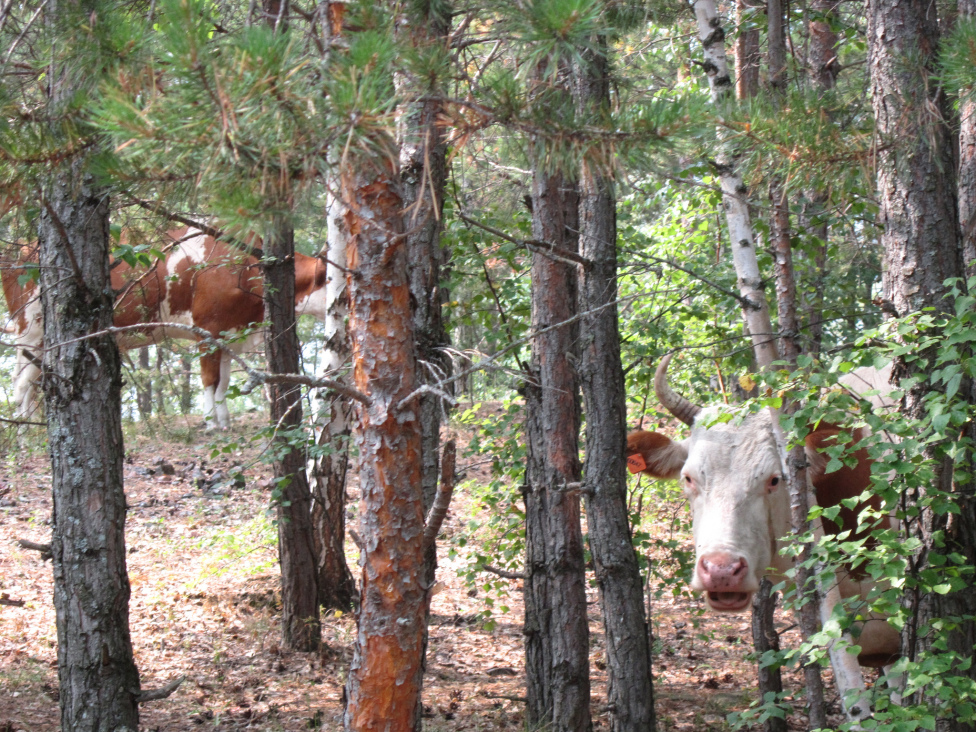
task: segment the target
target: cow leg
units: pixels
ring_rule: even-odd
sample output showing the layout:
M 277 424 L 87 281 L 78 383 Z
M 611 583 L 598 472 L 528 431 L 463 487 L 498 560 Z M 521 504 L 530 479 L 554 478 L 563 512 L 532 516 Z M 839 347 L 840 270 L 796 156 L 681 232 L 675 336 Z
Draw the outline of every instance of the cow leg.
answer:
M 212 429 L 220 426 L 216 408 L 216 396 L 221 378 L 221 368 L 222 352 L 207 352 L 202 355 L 200 360 L 201 372 L 201 380 L 203 388 L 203 404 L 205 424 L 205 429 Z
M 902 672 L 893 672 L 894 664 L 883 666 L 883 678 L 887 687 L 890 691 L 889 701 L 895 705 L 902 705 L 902 694 L 908 677 Z
M 17 349 L 17 362 L 14 377 L 14 399 L 16 406 L 15 416 L 20 419 L 28 419 L 37 408 L 37 384 L 42 372 L 36 364 L 37 358 L 34 354 L 26 349 Z
M 231 369 L 231 357 L 229 352 L 225 350 L 220 350 L 219 375 L 219 380 L 214 394 L 217 423 L 221 429 L 227 429 L 230 425 L 230 418 L 229 409 L 226 403 L 226 394 L 229 388 Z

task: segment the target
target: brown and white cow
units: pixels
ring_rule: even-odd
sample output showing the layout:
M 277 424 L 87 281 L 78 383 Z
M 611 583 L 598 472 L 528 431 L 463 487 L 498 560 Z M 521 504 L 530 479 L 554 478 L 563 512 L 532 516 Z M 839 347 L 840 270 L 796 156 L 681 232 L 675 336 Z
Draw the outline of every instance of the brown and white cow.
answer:
M 660 479 L 679 479 L 692 509 L 696 561 L 690 588 L 703 593 L 708 607 L 717 611 L 739 611 L 748 607 L 763 575 L 768 573 L 775 582 L 782 579 L 792 560 L 779 553 L 790 533 L 790 501 L 768 409 L 751 415 L 739 423 L 715 421 L 716 409 L 703 409 L 673 391 L 666 381 L 670 355 L 663 358 L 655 374 L 655 389 L 662 405 L 692 428 L 687 439 L 679 442 L 659 433 L 640 431 L 628 434 L 627 455 L 630 468 Z M 806 438 L 806 451 L 818 503 L 825 508 L 838 505 L 844 499 L 860 496 L 870 483 L 870 462 L 864 449 L 856 453 L 857 464 L 826 474 L 827 456 L 821 451 L 834 440 L 840 429 L 822 424 Z M 869 667 L 890 664 L 899 654 L 900 634 L 881 617 L 872 617 L 863 622 L 857 642 L 862 648 L 858 661 Z M 889 390 L 887 373 L 861 368 L 841 379 L 845 386 L 859 394 L 874 389 Z M 874 585 L 862 573 L 848 572 L 838 578 L 843 598 L 867 597 Z M 862 505 L 856 509 L 841 508 L 837 523 L 823 520 L 825 533 L 852 532 L 852 539 L 864 536 L 856 531 Z M 876 406 L 884 403 L 883 397 L 873 396 Z M 876 498 L 871 502 L 876 510 L 880 505 Z M 855 431 L 855 441 L 864 437 Z
M 194 229 L 184 229 L 168 232 L 158 246 L 166 255 L 149 269 L 134 270 L 123 262 L 114 267 L 111 274 L 112 288 L 118 293 L 114 321 L 117 327 L 163 322 L 196 326 L 216 337 L 241 333 L 264 320 L 263 282 L 258 261 L 234 247 Z M 41 372 L 38 366 L 43 338 L 43 317 L 35 283 L 19 284 L 24 268 L 12 267 L 2 270 L 2 286 L 13 324 L 7 328 L 17 344 L 17 364 L 14 380 L 14 397 L 19 415 L 30 413 L 36 398 L 36 384 Z M 231 360 L 229 352 L 221 351 L 201 355 L 201 378 L 203 386 L 204 410 L 208 424 L 226 428 L 229 423 L 229 412 L 224 401 L 230 380 Z M 325 318 L 326 264 L 317 258 L 296 253 L 296 312 L 312 314 L 321 320 Z M 187 331 L 161 328 L 146 328 L 119 335 L 119 347 L 125 350 L 157 342 L 164 337 L 201 340 Z M 245 340 L 229 346 L 237 352 L 243 350 L 249 343 Z

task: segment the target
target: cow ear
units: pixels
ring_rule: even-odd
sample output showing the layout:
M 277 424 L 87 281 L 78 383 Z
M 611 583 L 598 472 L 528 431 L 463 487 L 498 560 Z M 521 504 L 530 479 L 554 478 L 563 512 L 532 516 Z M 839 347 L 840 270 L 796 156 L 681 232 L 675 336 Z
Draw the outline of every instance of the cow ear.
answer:
M 627 438 L 627 449 L 628 465 L 632 472 L 642 472 L 657 479 L 674 479 L 678 477 L 688 455 L 687 450 L 683 443 L 677 442 L 666 436 L 658 433 L 645 431 L 637 431 L 629 434 Z

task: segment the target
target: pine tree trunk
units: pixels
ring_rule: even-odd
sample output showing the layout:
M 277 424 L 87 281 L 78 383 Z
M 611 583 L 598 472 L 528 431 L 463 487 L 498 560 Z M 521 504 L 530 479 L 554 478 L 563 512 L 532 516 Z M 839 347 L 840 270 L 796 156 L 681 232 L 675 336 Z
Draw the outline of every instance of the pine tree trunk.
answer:
M 123 487 L 123 439 L 121 427 L 121 361 L 115 338 L 108 334 L 85 340 L 77 340 L 113 325 L 113 303 L 109 274 L 109 208 L 107 191 L 96 187 L 83 159 L 76 159 L 54 170 L 40 217 L 40 284 L 45 326 L 44 387 L 54 498 L 52 546 L 62 729 L 77 732 L 137 731 L 139 681 L 128 628 L 130 587 L 127 575 L 124 535 L 126 508 Z
M 829 231 L 828 218 L 825 210 L 828 198 L 826 191 L 812 190 L 807 192 L 803 209 L 801 229 L 805 230 L 819 241 L 808 267 L 812 272 L 810 284 L 803 290 L 800 303 L 804 351 L 814 357 L 818 357 L 822 346 L 823 326 L 824 285 L 829 264 L 827 255 Z M 840 67 L 837 57 L 837 36 L 831 27 L 838 0 L 810 0 L 811 19 L 808 25 L 809 42 L 808 55 L 809 78 L 818 90 L 824 92 L 834 88 Z
M 644 607 L 643 584 L 631 535 L 627 504 L 627 473 L 624 460 L 626 437 L 626 400 L 624 376 L 620 358 L 620 338 L 615 301 L 617 297 L 616 202 L 612 182 L 605 172 L 584 163 L 580 182 L 579 239 L 580 254 L 593 264 L 580 270 L 580 311 L 595 313 L 583 321 L 580 353 L 582 390 L 586 416 L 585 504 L 587 513 L 588 535 L 600 597 L 606 638 L 612 731 L 617 732 L 649 732 L 656 729 L 649 628 Z M 585 113 L 609 111 L 609 63 L 606 37 L 595 40 L 596 53 L 586 54 L 577 82 L 578 103 Z
M 580 415 L 577 380 L 571 358 L 577 350 L 577 327 L 567 326 L 549 331 L 533 340 L 532 374 L 526 386 L 527 477 L 524 497 L 526 512 L 525 642 L 529 724 L 560 732 L 585 732 L 591 728 L 587 621 L 579 491 L 581 475 L 578 453 Z M 533 239 L 576 252 L 578 198 L 575 185 L 561 176 L 537 171 L 533 177 Z M 537 253 L 532 255 L 532 329 L 537 331 L 570 318 L 577 312 L 577 279 L 574 267 Z
M 421 383 L 434 383 L 450 375 L 453 364 L 443 350 L 450 342 L 443 322 L 442 307 L 447 294 L 441 287 L 444 271 L 448 263 L 449 251 L 441 246 L 442 215 L 447 174 L 445 128 L 437 122 L 443 105 L 434 99 L 410 101 L 411 97 L 432 97 L 443 93 L 443 79 L 416 79 L 403 75 L 397 79 L 400 92 L 408 100 L 399 121 L 401 191 L 405 214 L 404 221 L 410 266 L 410 289 L 414 302 L 414 324 L 420 370 L 417 375 Z M 432 393 L 420 397 L 421 422 L 423 426 L 423 486 L 425 508 L 431 505 L 437 490 L 439 471 L 440 426 L 446 406 L 442 399 Z M 411 44 L 424 53 L 424 47 L 433 44 L 447 45 L 450 23 L 450 6 L 442 2 L 425 2 L 418 5 L 401 26 L 406 28 Z
M 351 236 L 347 262 L 356 275 L 347 279 L 350 295 L 350 330 L 356 387 L 370 398 L 370 405 L 357 404 L 360 425 L 356 435 L 360 465 L 361 605 L 354 653 L 347 684 L 348 704 L 344 720 L 348 730 L 404 732 L 417 729 L 422 683 L 422 661 L 428 591 L 424 570 L 421 429 L 415 404 L 400 404 L 417 386 L 415 346 L 408 277 L 407 251 L 402 238 L 401 200 L 396 191 L 394 170 L 372 170 L 370 162 L 359 161 L 354 170 L 345 171 L 343 197 L 350 203 L 346 218 Z
M 869 62 L 876 127 L 879 142 L 877 162 L 880 216 L 884 224 L 884 298 L 897 313 L 904 315 L 929 307 L 941 312 L 950 309 L 944 280 L 964 275 L 956 199 L 951 136 L 946 122 L 948 105 L 934 74 L 940 34 L 934 5 L 916 0 L 871 0 L 868 16 Z M 933 445 L 926 454 L 934 461 L 934 489 L 953 494 L 963 512 L 960 519 L 937 514 L 924 504 L 929 487 L 914 488 L 905 498 L 909 506 L 918 508 L 921 514 L 908 524 L 908 532 L 922 544 L 911 565 L 914 575 L 939 566 L 929 560 L 935 553 L 960 552 L 972 565 L 976 549 L 976 530 L 971 486 L 955 492 L 951 461 L 941 458 Z M 971 585 L 962 591 L 946 594 L 910 592 L 906 600 L 913 611 L 902 633 L 903 653 L 913 660 L 922 652 L 936 652 L 935 634 L 918 631 L 937 617 L 972 614 L 976 608 L 976 589 Z M 961 622 L 958 630 L 947 635 L 943 652 L 971 660 L 975 633 L 972 619 Z M 907 389 L 902 408 L 911 417 L 924 418 L 927 386 L 924 382 Z M 970 730 L 969 726 L 948 717 L 937 720 L 939 732 Z M 911 366 L 896 363 L 896 376 L 911 376 Z M 950 537 L 942 549 L 937 542 L 941 531 Z
M 403 101 L 399 124 L 400 191 L 403 198 L 405 235 L 410 266 L 409 276 L 418 364 L 418 383 L 435 384 L 451 374 L 452 364 L 444 349 L 450 342 L 443 320 L 442 307 L 447 298 L 441 283 L 448 265 L 449 249 L 441 245 L 442 218 L 447 171 L 447 145 L 444 125 L 437 123 L 444 106 L 436 97 L 445 95 L 445 79 L 436 75 L 418 78 L 405 71 L 397 75 L 396 84 Z M 397 32 L 420 54 L 430 53 L 430 47 L 448 48 L 451 19 L 451 4 L 442 0 L 429 1 L 404 5 Z M 441 424 L 449 405 L 437 394 L 427 393 L 418 399 L 422 437 L 422 488 L 424 512 L 427 516 L 437 493 L 440 470 Z M 425 555 L 425 585 L 431 588 L 435 583 L 437 562 L 436 543 L 430 542 Z M 426 670 L 427 635 L 425 631 L 423 656 Z M 420 728 L 422 707 L 418 706 L 416 725 Z M 424 629 L 429 621 L 429 596 Z
M 269 384 L 271 421 L 276 441 L 274 468 L 282 591 L 282 628 L 284 645 L 295 650 L 310 651 L 319 648 L 321 636 L 310 493 L 306 474 L 301 387 L 291 384 Z M 300 373 L 300 365 L 295 306 L 294 233 L 290 223 L 280 216 L 276 216 L 264 245 L 266 257 L 263 264 L 265 317 L 269 324 L 265 340 L 266 359 L 269 373 Z

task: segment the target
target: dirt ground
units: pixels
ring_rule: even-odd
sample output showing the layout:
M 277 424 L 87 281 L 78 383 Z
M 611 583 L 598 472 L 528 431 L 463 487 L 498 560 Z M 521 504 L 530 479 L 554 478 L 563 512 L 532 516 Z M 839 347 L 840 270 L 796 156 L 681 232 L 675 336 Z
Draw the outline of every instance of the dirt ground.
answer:
M 142 730 L 164 732 L 192 730 L 340 730 L 343 687 L 355 632 L 352 615 L 330 614 L 323 622 L 324 649 L 318 654 L 292 653 L 280 647 L 278 576 L 275 530 L 268 513 L 270 468 L 258 461 L 258 444 L 226 445 L 227 437 L 203 434 L 196 419 L 163 430 L 128 427 L 125 478 L 129 510 L 127 524 L 128 565 L 132 589 L 130 612 L 132 639 L 144 689 L 160 687 L 178 675 L 188 677 L 173 696 L 141 706 Z M 60 729 L 51 564 L 15 541 L 49 542 L 51 506 L 49 463 L 42 447 L 0 449 L 0 532 L 0 596 L 24 602 L 22 607 L 0 606 L 0 732 L 51 732 Z M 508 581 L 507 612 L 495 612 L 496 625 L 488 632 L 479 614 L 486 608 L 481 589 L 469 587 L 459 575 L 467 560 L 447 555 L 451 538 L 472 515 L 471 499 L 462 492 L 455 500 L 439 545 L 439 592 L 434 596 L 424 703 L 425 729 L 440 732 L 525 730 L 520 582 Z M 745 657 L 752 647 L 749 614 L 701 615 L 699 600 L 680 597 L 655 601 L 652 611 L 656 640 L 655 691 L 661 731 L 727 730 L 726 714 L 746 708 L 756 696 L 755 668 Z M 593 718 L 595 730 L 609 730 L 602 626 L 596 589 L 589 589 Z M 201 478 L 242 465 L 246 484 L 200 488 Z M 258 427 L 257 417 L 237 419 L 237 439 Z M 802 698 L 798 699 L 789 728 L 803 730 Z M 801 686 L 798 674 L 790 672 L 785 681 L 794 691 Z M 160 459 L 173 465 L 176 475 L 162 474 Z M 796 630 L 786 631 L 783 643 L 796 644 Z M 350 566 L 355 566 L 355 546 L 349 545 Z M 785 630 L 793 621 L 786 617 L 778 625 Z M 355 500 L 350 501 L 350 520 L 354 522 Z M 215 446 L 226 451 L 212 458 Z

